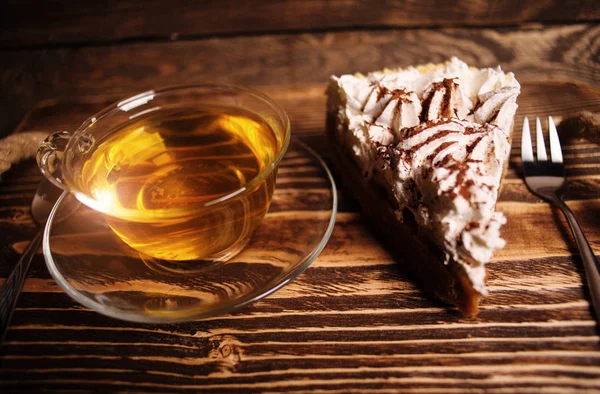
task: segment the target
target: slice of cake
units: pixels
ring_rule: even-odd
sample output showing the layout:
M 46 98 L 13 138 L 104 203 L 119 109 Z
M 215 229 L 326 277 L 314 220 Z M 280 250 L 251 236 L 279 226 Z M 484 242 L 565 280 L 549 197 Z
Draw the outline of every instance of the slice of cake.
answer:
M 495 210 L 503 173 L 509 159 L 512 128 L 520 86 L 512 73 L 505 73 L 499 68 L 474 69 L 455 57 L 446 63 L 372 72 L 365 76 L 360 74 L 331 77 L 328 90 L 327 127 L 336 161 L 347 187 L 358 200 L 364 214 L 409 274 L 416 278 L 424 288 L 444 301 L 458 306 L 465 315 L 476 315 L 480 297 L 486 294 L 486 265 L 495 251 L 506 245 L 500 234 L 500 228 L 507 221 L 502 213 Z

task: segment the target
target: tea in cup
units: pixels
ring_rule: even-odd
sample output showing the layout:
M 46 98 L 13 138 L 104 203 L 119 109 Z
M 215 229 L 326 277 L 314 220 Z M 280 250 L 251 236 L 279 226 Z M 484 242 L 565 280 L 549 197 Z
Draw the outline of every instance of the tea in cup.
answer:
M 82 203 L 103 214 L 108 225 L 122 241 L 144 254 L 158 259 L 179 261 L 203 259 L 217 261 L 226 261 L 242 250 L 269 208 L 275 185 L 277 167 L 289 144 L 290 126 L 286 113 L 265 95 L 246 88 L 210 84 L 170 88 L 142 93 L 113 105 L 84 122 L 78 131 L 53 133 L 40 147 L 37 157 L 40 169 L 52 182 L 74 194 Z

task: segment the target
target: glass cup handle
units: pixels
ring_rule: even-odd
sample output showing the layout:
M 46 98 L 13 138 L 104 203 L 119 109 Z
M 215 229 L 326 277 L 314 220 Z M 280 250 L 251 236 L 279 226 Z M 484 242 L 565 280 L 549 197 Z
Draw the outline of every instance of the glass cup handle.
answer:
M 68 190 L 63 178 L 62 169 L 62 162 L 66 147 L 73 134 L 68 131 L 61 131 L 53 133 L 44 140 L 38 149 L 36 156 L 37 163 L 42 173 L 55 185 L 63 189 Z

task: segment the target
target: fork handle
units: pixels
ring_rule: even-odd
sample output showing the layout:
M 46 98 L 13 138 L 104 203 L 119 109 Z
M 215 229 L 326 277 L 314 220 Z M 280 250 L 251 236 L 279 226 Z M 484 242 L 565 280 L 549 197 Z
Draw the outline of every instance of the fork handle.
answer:
M 586 275 L 589 290 L 596 316 L 597 321 L 600 321 L 600 265 L 593 252 L 574 215 L 570 208 L 558 197 L 555 201 L 565 216 L 576 241 L 584 267 Z
M 38 250 L 42 240 L 43 232 L 43 226 L 24 251 L 16 266 L 12 270 L 4 284 L 0 289 L 0 343 L 2 343 L 9 327 L 10 321 L 16 306 L 17 302 L 25 281 L 32 260 Z

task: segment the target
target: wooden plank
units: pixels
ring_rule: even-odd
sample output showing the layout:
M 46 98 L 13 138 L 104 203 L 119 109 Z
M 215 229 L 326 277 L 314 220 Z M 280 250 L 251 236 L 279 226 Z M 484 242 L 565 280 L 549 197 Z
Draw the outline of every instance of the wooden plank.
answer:
M 579 24 L 567 26 L 533 27 L 529 29 L 414 29 L 393 31 L 337 32 L 318 34 L 272 35 L 253 37 L 212 38 L 200 40 L 165 43 L 134 43 L 111 46 L 8 51 L 0 60 L 3 85 L 14 85 L 12 89 L 25 88 L 30 82 L 43 81 L 45 85 L 38 87 L 45 98 L 135 92 L 167 85 L 210 81 L 276 88 L 303 88 L 308 84 L 325 84 L 331 74 L 366 72 L 387 67 L 398 67 L 413 64 L 445 61 L 452 53 L 474 66 L 494 66 L 500 63 L 506 71 L 515 71 L 518 78 L 525 80 L 557 80 L 596 85 L 600 83 L 597 68 L 598 37 L 600 26 Z
M 549 0 L 533 3 L 516 0 L 506 0 L 494 2 L 479 0 L 454 2 L 391 0 L 364 2 L 353 0 L 338 2 L 329 2 L 325 0 L 301 1 L 297 0 L 240 2 L 231 0 L 215 2 L 191 2 L 183 0 L 161 1 L 113 0 L 96 3 L 84 3 L 67 0 L 57 0 L 41 4 L 32 0 L 23 1 L 11 0 L 3 3 L 1 10 L 3 28 L 0 34 L 0 47 L 17 47 L 25 45 L 36 45 L 86 43 L 99 43 L 140 38 L 164 40 L 202 36 L 244 34 L 258 34 L 270 32 L 356 28 L 397 28 L 414 27 L 514 25 L 529 22 L 571 22 L 592 21 L 600 19 L 600 8 L 594 0 Z
M 214 38 L 166 43 L 145 42 L 108 46 L 5 51 L 0 60 L 0 134 L 11 131 L 27 110 L 43 99 L 62 97 L 78 97 L 86 95 L 110 95 L 120 97 L 167 85 L 199 83 L 209 81 L 246 85 L 276 91 L 284 88 L 293 94 L 293 89 L 315 88 L 315 94 L 321 95 L 330 75 L 377 70 L 382 68 L 443 61 L 453 54 L 475 66 L 494 66 L 500 63 L 506 71 L 514 71 L 520 80 L 533 82 L 564 81 L 591 86 L 600 86 L 597 54 L 600 50 L 600 26 L 579 24 L 567 26 L 540 26 L 527 29 L 505 28 L 499 29 L 459 28 L 432 30 L 425 29 L 357 32 L 332 32 L 320 34 L 272 35 L 248 37 Z M 564 110 L 575 111 L 584 103 L 565 104 Z M 298 128 L 314 127 L 315 123 L 299 122 Z M 313 108 L 303 110 L 303 103 L 298 101 L 298 112 L 305 114 Z

